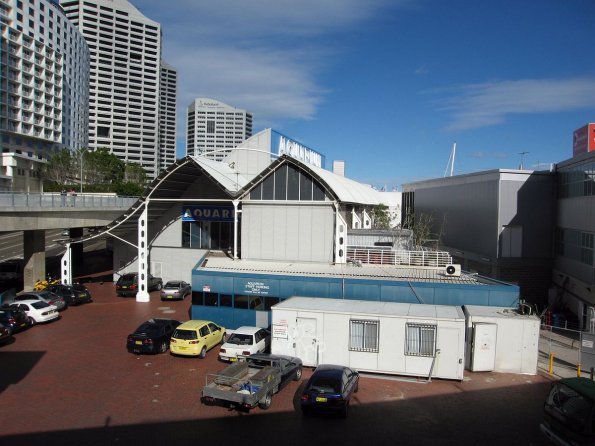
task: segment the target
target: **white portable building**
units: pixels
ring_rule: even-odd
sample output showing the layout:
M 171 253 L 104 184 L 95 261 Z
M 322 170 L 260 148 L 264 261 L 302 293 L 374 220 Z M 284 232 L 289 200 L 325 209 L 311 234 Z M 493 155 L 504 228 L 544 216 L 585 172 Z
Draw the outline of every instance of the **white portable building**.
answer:
M 478 306 L 467 305 L 463 307 L 467 324 L 466 368 L 472 371 L 490 371 L 512 373 L 537 374 L 538 351 L 540 320 L 538 316 L 521 314 L 515 308 Z
M 322 298 L 292 297 L 272 307 L 272 336 L 271 353 L 298 356 L 306 366 L 316 366 L 321 363 L 343 365 L 361 371 L 462 380 L 464 371 L 465 320 L 462 308 L 455 306 L 449 306 Z

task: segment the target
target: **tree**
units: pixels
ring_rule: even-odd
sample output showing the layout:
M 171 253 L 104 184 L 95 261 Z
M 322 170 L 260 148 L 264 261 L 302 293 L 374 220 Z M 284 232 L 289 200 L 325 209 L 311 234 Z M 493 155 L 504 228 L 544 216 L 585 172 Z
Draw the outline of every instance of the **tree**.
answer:
M 438 233 L 434 232 L 435 220 L 434 215 L 423 213 L 419 213 L 416 215 L 410 213 L 405 216 L 404 227 L 412 231 L 413 239 L 413 245 L 416 247 L 425 247 L 430 242 L 435 242 L 439 244 L 442 236 L 444 221 L 443 222 Z
M 107 148 L 102 148 L 95 151 L 87 151 L 84 155 L 84 175 L 87 182 L 91 184 L 116 184 L 121 182 L 124 177 L 125 163 L 115 155 L 110 153 Z
M 145 185 L 147 182 L 147 176 L 146 172 L 140 164 L 131 162 L 126 162 L 125 167 L 124 178 L 124 182 L 129 183 L 134 183 L 140 185 Z
M 47 191 L 58 191 L 65 188 L 77 188 L 82 185 L 87 192 L 115 192 L 122 195 L 134 196 L 139 195 L 143 192 L 147 182 L 147 175 L 143 168 L 138 163 L 124 162 L 106 148 L 102 148 L 95 151 L 82 149 L 77 152 L 72 152 L 66 148 L 56 151 L 49 160 L 44 170 L 44 179 L 51 183 L 45 186 Z
M 75 176 L 74 172 L 76 171 L 74 164 L 76 160 L 72 155 L 71 151 L 67 149 L 61 149 L 54 152 L 48 162 L 44 165 L 43 172 L 44 177 L 51 182 L 56 184 L 61 187 L 72 182 L 72 181 Z
M 372 224 L 373 228 L 380 229 L 391 229 L 391 215 L 388 206 L 384 204 L 379 204 L 374 206 L 370 210 L 370 216 L 372 219 Z

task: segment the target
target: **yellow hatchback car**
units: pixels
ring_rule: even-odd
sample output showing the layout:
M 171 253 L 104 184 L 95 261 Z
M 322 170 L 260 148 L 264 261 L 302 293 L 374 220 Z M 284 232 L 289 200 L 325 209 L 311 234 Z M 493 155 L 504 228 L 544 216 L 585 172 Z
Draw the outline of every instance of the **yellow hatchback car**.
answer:
M 200 320 L 190 320 L 179 325 L 173 333 L 170 342 L 170 353 L 177 355 L 205 357 L 207 351 L 219 344 L 223 343 L 225 336 L 225 328 L 218 325 L 210 321 Z

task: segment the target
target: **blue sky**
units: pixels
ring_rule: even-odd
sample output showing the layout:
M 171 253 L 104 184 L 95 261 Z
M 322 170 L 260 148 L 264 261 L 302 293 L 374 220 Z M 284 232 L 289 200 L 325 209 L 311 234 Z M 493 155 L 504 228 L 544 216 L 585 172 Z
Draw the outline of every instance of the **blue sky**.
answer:
M 346 162 L 346 176 L 362 182 L 390 188 L 413 181 L 444 176 L 454 142 L 458 145 L 453 173 L 458 174 L 497 168 L 518 168 L 522 158 L 525 169 L 541 168 L 572 157 L 572 131 L 595 119 L 595 0 L 178 0 L 165 3 L 161 0 L 130 0 L 142 13 L 162 25 L 164 60 L 178 69 L 178 156 L 185 155 L 185 109 L 195 97 L 210 97 L 254 113 L 254 133 L 269 126 L 324 154 L 328 169 L 337 158 Z

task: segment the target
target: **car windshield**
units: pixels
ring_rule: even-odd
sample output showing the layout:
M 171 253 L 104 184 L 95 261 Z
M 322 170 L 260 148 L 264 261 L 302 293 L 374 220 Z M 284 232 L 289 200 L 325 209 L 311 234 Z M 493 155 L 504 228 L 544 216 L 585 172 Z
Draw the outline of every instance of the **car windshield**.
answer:
M 253 357 L 249 357 L 248 356 L 247 361 L 248 362 L 250 367 L 258 368 L 262 368 L 270 366 L 274 366 L 274 362 L 273 360 L 263 359 L 258 359 Z
M 179 282 L 170 281 L 165 284 L 164 288 L 169 289 L 178 289 L 181 287 L 181 283 Z
M 44 299 L 52 299 L 57 297 L 58 296 L 53 293 L 48 291 L 43 291 L 39 293 L 39 296 Z
M 193 340 L 197 339 L 197 334 L 195 330 L 176 329 L 174 332 L 172 337 L 177 339 L 186 340 Z
M 36 295 L 32 295 L 24 294 L 25 295 L 16 296 L 15 299 L 16 301 L 31 300 L 40 300 L 40 297 Z
M 253 337 L 252 335 L 244 334 L 233 333 L 226 342 L 230 344 L 243 345 L 252 345 L 253 343 Z
M 334 378 L 326 377 L 313 377 L 310 385 L 310 389 L 316 392 L 321 393 L 339 393 L 340 384 L 338 380 Z
M 135 332 L 135 334 L 145 334 L 152 335 L 158 333 L 160 329 L 161 328 L 154 324 L 149 324 L 145 323 L 140 326 Z
M 33 308 L 38 309 L 42 309 L 50 306 L 49 304 L 43 301 L 39 301 L 30 304 Z
M 136 276 L 134 275 L 124 275 L 118 280 L 119 284 L 124 285 L 130 285 L 134 283 L 135 283 Z

